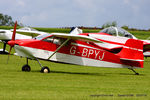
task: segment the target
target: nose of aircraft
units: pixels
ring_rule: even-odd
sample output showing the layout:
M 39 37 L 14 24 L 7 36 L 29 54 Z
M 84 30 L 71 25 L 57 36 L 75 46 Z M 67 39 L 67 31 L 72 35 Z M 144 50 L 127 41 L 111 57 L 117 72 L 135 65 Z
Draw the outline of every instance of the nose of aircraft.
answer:
M 12 41 L 8 41 L 8 45 L 11 45 L 9 46 L 14 47 L 15 43 L 15 41 L 11 40 Z

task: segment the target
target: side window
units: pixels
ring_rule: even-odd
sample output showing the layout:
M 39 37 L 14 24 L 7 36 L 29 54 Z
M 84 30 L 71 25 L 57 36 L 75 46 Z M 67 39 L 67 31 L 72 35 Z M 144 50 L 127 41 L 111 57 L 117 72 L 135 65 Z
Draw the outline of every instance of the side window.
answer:
M 116 36 L 116 31 L 115 30 L 111 30 L 107 32 L 109 33 L 108 34 L 115 36 Z
M 49 37 L 43 40 L 44 41 L 49 42 L 53 42 L 54 40 L 54 36 L 50 37 Z
M 126 36 L 125 35 L 125 33 L 120 31 L 118 31 L 118 35 L 122 37 Z
M 59 38 L 54 38 L 54 39 L 53 43 L 59 45 L 61 45 L 61 39 Z
M 133 38 L 132 35 L 128 34 L 125 34 L 124 37 L 131 38 Z
M 66 41 L 66 39 L 62 38 L 55 37 L 53 43 L 56 44 L 60 45 Z M 67 45 L 67 44 L 66 43 L 66 45 Z
M 60 45 L 67 39 L 57 37 L 51 36 L 53 37 L 49 37 L 43 40 L 44 41 L 53 43 L 59 45 Z

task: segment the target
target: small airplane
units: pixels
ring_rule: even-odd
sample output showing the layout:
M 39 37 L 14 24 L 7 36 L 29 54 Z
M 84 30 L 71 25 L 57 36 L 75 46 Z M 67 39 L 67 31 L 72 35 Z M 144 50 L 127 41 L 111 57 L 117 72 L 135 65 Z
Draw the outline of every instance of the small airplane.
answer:
M 0 54 L 8 54 L 8 52 L 6 50 L 6 46 L 8 41 L 10 41 L 13 33 L 9 30 L 0 29 L 0 39 L 4 45 L 3 44 L 3 49 L 0 49 Z M 30 39 L 33 37 L 29 36 L 28 36 L 20 34 L 16 34 L 16 39 Z
M 0 39 L 4 44 L 3 49 L 0 49 L 0 54 L 8 54 L 8 51 L 6 51 L 6 46 L 8 41 L 10 41 L 13 33 L 13 29 L 10 30 L 0 29 Z M 28 33 L 40 35 L 47 34 L 44 32 L 38 31 L 34 29 L 28 27 L 24 27 L 19 29 L 18 29 L 15 31 L 22 33 L 20 32 L 27 33 Z M 30 39 L 34 37 L 31 36 L 24 35 L 22 34 L 18 34 L 17 32 L 16 37 L 16 39 Z
M 134 39 L 139 39 L 137 38 L 133 35 L 127 31 L 122 28 L 118 27 L 110 26 L 112 27 L 105 28 L 99 32 L 102 33 L 107 33 L 107 34 L 119 37 L 122 37 Z M 148 52 L 144 52 L 144 57 L 150 57 L 150 51 L 146 51 Z M 150 40 L 141 40 L 145 43 L 143 44 L 149 44 L 150 42 Z
M 55 33 L 40 35 L 35 38 L 31 39 L 19 39 L 17 40 L 15 39 L 16 27 L 17 24 L 15 24 L 13 33 L 12 40 L 7 43 L 10 45 L 10 49 L 9 53 L 10 53 L 12 48 L 14 48 L 17 55 L 23 57 L 27 58 L 27 63 L 22 67 L 22 71 L 30 71 L 31 67 L 29 66 L 28 61 L 30 59 L 37 60 L 39 64 L 41 67 L 41 72 L 44 73 L 49 73 L 50 71 L 49 67 L 45 66 L 42 65 L 39 61 L 39 59 L 57 62 L 69 64 L 73 64 L 86 66 L 101 67 L 122 68 L 127 68 L 131 70 L 137 75 L 140 75 L 133 69 L 136 68 L 143 68 L 143 64 L 144 60 L 143 51 L 148 49 L 143 47 L 144 43 L 143 41 L 136 39 L 132 39 L 120 37 L 109 35 L 105 33 L 79 33 L 82 31 L 77 31 L 78 29 L 77 28 L 71 31 L 70 34 L 59 33 Z M 112 44 L 119 45 L 117 46 L 111 47 L 109 48 Z M 108 46 L 107 48 L 104 46 Z
M 46 32 L 40 31 L 37 30 L 30 27 L 22 27 L 24 28 L 16 29 L 16 33 L 17 32 L 23 33 L 21 32 L 25 33 L 28 33 L 40 35 L 46 34 Z M 13 29 L 10 30 L 13 31 Z

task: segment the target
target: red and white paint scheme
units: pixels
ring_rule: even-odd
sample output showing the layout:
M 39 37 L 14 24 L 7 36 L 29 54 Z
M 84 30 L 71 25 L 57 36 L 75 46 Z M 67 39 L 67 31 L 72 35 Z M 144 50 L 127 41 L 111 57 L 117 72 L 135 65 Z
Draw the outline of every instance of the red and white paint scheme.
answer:
M 17 29 L 16 32 L 20 32 L 18 33 L 16 33 L 16 38 L 14 39 L 31 39 L 34 37 L 25 35 L 21 34 L 18 34 L 21 33 L 27 33 L 41 35 L 46 34 L 46 32 L 38 31 L 32 28 L 28 27 L 22 27 L 24 28 Z M 6 45 L 9 40 L 10 42 L 13 33 L 13 29 L 10 30 L 0 29 L 0 39 L 4 44 L 3 49 L 0 49 L 0 54 L 8 54 L 8 52 L 4 49 L 6 49 Z
M 15 31 L 14 33 L 11 41 L 8 42 L 9 45 L 14 48 L 18 56 L 26 57 L 27 59 L 27 64 L 22 67 L 23 72 L 24 71 L 30 71 L 30 67 L 28 64 L 28 59 L 34 59 L 38 61 L 41 67 L 42 67 L 41 72 L 50 72 L 49 68 L 47 67 L 43 67 L 38 60 L 39 59 L 47 60 L 65 63 L 81 65 L 87 66 L 100 67 L 124 68 L 128 68 L 132 70 L 135 74 L 139 74 L 132 69 L 137 68 L 143 68 L 143 60 L 144 62 L 143 55 L 143 50 L 144 52 L 143 45 L 143 41 L 135 39 L 127 39 L 115 37 L 116 36 L 107 35 L 104 33 L 79 33 L 78 29 L 76 29 L 69 33 L 71 34 L 56 33 L 46 34 L 35 37 L 37 38 L 31 39 L 25 39 L 15 40 Z M 115 44 L 114 48 L 109 48 L 109 46 Z M 119 42 L 115 42 L 118 38 Z M 107 45 L 108 47 L 105 46 Z
M 3 43 L 4 43 L 3 49 L 0 49 L 0 54 L 8 54 L 8 52 L 4 49 L 6 49 L 6 45 L 9 40 L 10 42 L 12 35 L 14 33 L 9 30 L 0 29 L 0 39 L 2 42 Z M 33 37 L 29 36 L 28 36 L 16 33 L 16 39 L 30 39 Z
M 111 26 L 111 27 L 106 28 L 100 31 L 99 33 L 104 33 L 108 35 L 108 34 L 111 35 L 118 37 L 124 37 L 125 41 L 127 37 L 128 38 L 137 39 L 136 37 L 127 31 L 119 27 L 115 27 Z M 144 53 L 144 57 L 150 57 L 150 51 L 146 50 L 147 47 L 149 50 L 150 46 L 149 48 L 150 40 L 149 41 L 150 37 L 148 37 L 147 40 L 141 40 L 144 42 L 144 46 L 145 50 Z M 116 42 L 118 42 L 119 44 L 118 38 Z M 111 46 L 109 47 L 111 47 L 115 46 L 113 45 Z M 104 36 L 103 38 L 105 38 Z
M 46 32 L 39 31 L 30 27 L 22 27 L 24 28 L 17 29 L 16 32 L 20 32 L 33 34 L 38 34 L 39 35 L 46 34 Z M 13 31 L 13 30 L 14 29 L 10 30 Z

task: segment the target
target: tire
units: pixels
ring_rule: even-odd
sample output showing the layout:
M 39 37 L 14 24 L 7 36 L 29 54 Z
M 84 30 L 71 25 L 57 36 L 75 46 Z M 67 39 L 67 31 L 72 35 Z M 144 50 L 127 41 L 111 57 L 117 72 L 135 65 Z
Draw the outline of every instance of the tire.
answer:
M 32 71 L 31 70 L 30 66 L 26 64 L 26 66 L 25 64 L 22 68 L 22 71 L 28 72 Z
M 50 69 L 49 68 L 45 66 L 46 67 L 42 67 L 41 72 L 42 73 L 50 73 Z

